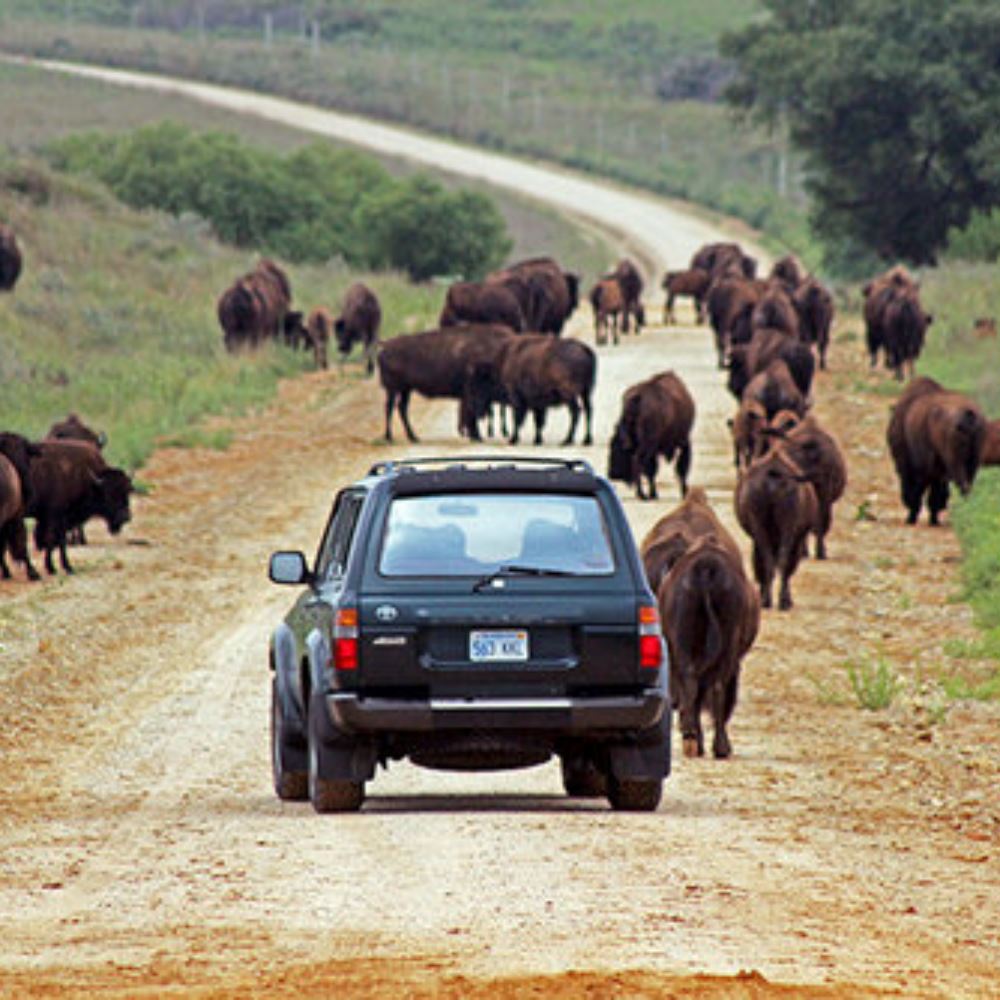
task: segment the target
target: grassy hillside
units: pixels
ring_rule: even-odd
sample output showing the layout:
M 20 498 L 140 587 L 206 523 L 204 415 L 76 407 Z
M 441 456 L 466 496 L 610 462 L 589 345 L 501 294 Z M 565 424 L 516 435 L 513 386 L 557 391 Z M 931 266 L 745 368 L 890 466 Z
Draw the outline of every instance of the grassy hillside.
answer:
M 237 413 L 268 402 L 279 379 L 311 368 L 309 357 L 275 345 L 255 356 L 229 357 L 224 350 L 215 314 L 216 295 L 236 276 L 252 266 L 253 256 L 220 246 L 199 220 L 128 211 L 98 187 L 52 175 L 33 162 L 0 159 L 0 215 L 18 232 L 25 258 L 25 271 L 13 294 L 0 296 L 0 427 L 39 437 L 52 422 L 74 409 L 109 435 L 111 459 L 131 469 L 139 467 L 157 443 L 225 445 L 228 439 L 223 424 L 206 431 L 205 417 Z M 440 308 L 441 288 L 413 285 L 397 275 L 367 276 L 383 303 L 386 333 L 418 329 L 430 322 Z M 328 267 L 299 267 L 290 271 L 297 303 L 307 308 L 320 304 L 335 306 L 354 274 Z
M 316 103 L 401 121 L 484 145 L 547 158 L 699 202 L 741 218 L 813 260 L 794 163 L 787 161 L 782 137 L 735 127 L 728 111 L 717 104 L 688 100 L 662 100 L 658 93 L 678 94 L 721 71 L 713 46 L 718 31 L 745 23 L 758 9 L 752 0 L 675 3 L 667 9 L 649 0 L 585 5 L 524 0 L 470 3 L 421 1 L 401 5 L 366 3 L 351 8 L 318 3 L 320 33 L 316 44 L 301 32 L 307 20 L 275 21 L 268 45 L 261 28 L 263 3 L 237 22 L 212 22 L 226 6 L 213 4 L 203 33 L 193 14 L 159 19 L 176 25 L 177 31 L 109 26 L 129 18 L 108 15 L 100 29 L 86 20 L 87 11 L 124 9 L 122 4 L 74 4 L 74 17 L 46 20 L 21 16 L 39 8 L 18 0 L 10 5 L 0 44 L 6 50 L 170 72 L 284 94 Z M 143 12 L 166 9 L 146 3 Z M 67 7 L 51 4 L 48 9 L 63 13 Z M 227 5 L 231 11 L 255 6 Z

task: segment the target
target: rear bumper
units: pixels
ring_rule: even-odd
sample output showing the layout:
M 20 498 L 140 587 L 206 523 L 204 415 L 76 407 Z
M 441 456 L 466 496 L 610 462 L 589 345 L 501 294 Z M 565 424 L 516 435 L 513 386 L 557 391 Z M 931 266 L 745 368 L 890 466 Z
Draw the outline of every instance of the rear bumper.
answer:
M 381 732 L 429 732 L 472 729 L 528 731 L 535 730 L 558 734 L 577 734 L 593 731 L 631 731 L 645 729 L 658 723 L 667 709 L 668 697 L 661 688 L 649 688 L 634 696 L 573 698 L 565 697 L 436 699 L 417 701 L 361 697 L 354 693 L 336 692 L 325 696 L 331 720 L 344 732 L 366 734 Z

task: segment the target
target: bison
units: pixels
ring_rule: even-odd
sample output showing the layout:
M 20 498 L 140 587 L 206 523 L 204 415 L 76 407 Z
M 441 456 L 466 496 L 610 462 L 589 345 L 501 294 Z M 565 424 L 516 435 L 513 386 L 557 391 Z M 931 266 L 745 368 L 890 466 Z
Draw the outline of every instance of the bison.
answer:
M 916 524 L 926 493 L 930 525 L 939 525 L 939 514 L 947 507 L 950 483 L 954 483 L 963 495 L 969 494 L 977 474 L 987 433 L 987 422 L 980 408 L 966 396 L 947 390 L 930 378 L 916 378 L 911 381 L 893 408 L 887 430 L 887 441 L 900 483 L 902 502 L 908 512 L 907 524 Z
M 534 444 L 541 444 L 546 412 L 549 407 L 566 405 L 570 412 L 570 425 L 562 444 L 567 445 L 573 442 L 582 408 L 585 418 L 585 432 L 582 444 L 592 444 L 592 395 L 596 374 L 596 355 L 590 347 L 577 340 L 561 340 L 537 334 L 526 334 L 515 337 L 502 346 L 498 360 L 500 382 L 513 414 L 512 444 L 518 443 L 520 431 L 528 411 L 533 412 L 535 427 Z
M 609 328 L 615 345 L 619 344 L 618 327 L 620 318 L 627 319 L 627 310 L 626 301 L 619 282 L 612 278 L 605 278 L 596 283 L 591 290 L 590 299 L 594 313 L 595 339 L 598 345 L 607 344 Z
M 881 329 L 887 365 L 894 371 L 896 379 L 902 382 L 906 367 L 913 377 L 915 362 L 922 350 L 927 328 L 933 322 L 933 316 L 925 312 L 920 304 L 918 291 L 912 289 L 897 291 L 887 302 L 881 317 Z
M 691 458 L 691 432 L 695 416 L 695 403 L 682 380 L 672 371 L 665 371 L 627 389 L 623 395 L 621 415 L 610 443 L 608 477 L 633 485 L 640 500 L 657 499 L 656 478 L 659 456 L 663 455 L 669 463 L 673 459 L 682 497 L 686 494 Z M 650 483 L 648 496 L 643 487 L 643 476 Z
M 782 411 L 777 414 L 763 433 L 771 442 L 780 441 L 786 453 L 800 467 L 815 489 L 818 505 L 818 518 L 815 529 L 816 543 L 816 559 L 826 559 L 825 538 L 831 526 L 833 505 L 843 494 L 847 484 L 847 469 L 843 454 L 836 440 L 820 426 L 814 417 L 808 416 L 801 420 L 793 413 Z
M 735 499 L 737 520 L 753 541 L 753 568 L 764 608 L 772 607 L 772 587 L 775 574 L 780 574 L 779 609 L 788 610 L 793 604 L 789 582 L 802 556 L 808 534 L 816 529 L 818 521 L 818 502 L 815 490 L 808 476 L 779 445 L 756 459 L 739 475 Z
M 884 322 L 886 309 L 897 295 L 909 292 L 919 293 L 919 285 L 907 269 L 901 266 L 895 266 L 863 286 L 864 304 L 864 316 L 866 327 L 866 342 L 871 367 L 876 367 L 878 351 L 886 349 Z M 890 358 L 886 351 L 886 364 L 890 366 Z
M 766 407 L 756 399 L 749 396 L 742 400 L 736 415 L 730 422 L 734 448 L 734 464 L 738 467 L 748 465 L 762 450 L 764 432 L 768 426 L 768 417 Z
M 328 368 L 328 348 L 329 342 L 334 332 L 334 317 L 327 308 L 320 306 L 314 308 L 308 315 L 305 326 L 307 333 L 308 343 L 313 352 L 315 366 L 317 370 L 324 370 Z
M 517 296 L 507 286 L 494 282 L 456 282 L 449 287 L 439 320 L 440 327 L 471 324 L 504 325 L 517 333 L 527 329 L 525 316 Z
M 563 271 L 556 261 L 548 256 L 521 261 L 488 275 L 485 281 L 502 285 L 510 290 L 517 298 L 524 316 L 526 329 L 535 332 L 560 335 L 567 320 L 578 305 L 579 279 L 575 274 Z
M 803 417 L 808 409 L 808 404 L 791 374 L 788 364 L 779 357 L 769 363 L 766 369 L 755 374 L 746 385 L 742 394 L 741 400 L 755 400 L 763 406 L 770 421 L 780 410 L 790 410 Z
M 39 580 L 39 575 L 31 562 L 27 547 L 27 540 L 24 519 L 30 497 L 30 462 L 40 454 L 40 449 L 22 436 L 8 432 L 0 433 L 0 572 L 5 580 L 12 576 L 5 560 L 5 554 L 8 550 L 13 558 L 25 565 L 27 575 L 29 580 Z
M 714 279 L 727 271 L 741 274 L 745 279 L 752 280 L 756 278 L 757 262 L 743 252 L 738 243 L 723 243 L 704 244 L 692 257 L 689 267 L 708 271 Z
M 769 280 L 780 284 L 788 295 L 792 296 L 804 279 L 798 263 L 793 255 L 786 255 L 774 263 L 769 275 Z
M 232 352 L 244 347 L 256 348 L 265 340 L 282 338 L 294 346 L 305 339 L 301 313 L 291 311 L 291 286 L 287 275 L 279 265 L 268 259 L 262 259 L 253 271 L 236 280 L 222 295 L 217 304 L 217 315 L 223 331 L 226 349 Z
M 799 318 L 791 298 L 781 282 L 770 282 L 752 309 L 750 320 L 751 339 L 756 330 L 767 328 L 782 330 L 795 337 L 799 337 Z
M 7 225 L 0 223 L 0 292 L 13 290 L 21 274 L 23 259 L 14 231 Z
M 772 362 L 779 359 L 785 362 L 792 378 L 804 399 L 809 399 L 815 368 L 815 362 L 810 349 L 781 330 L 762 329 L 757 331 L 749 344 L 732 347 L 729 352 L 727 385 L 730 391 L 737 399 L 741 399 L 748 383 L 756 374 L 767 369 Z
M 65 419 L 52 425 L 46 435 L 46 440 L 68 440 L 86 443 L 101 451 L 107 442 L 107 435 L 103 432 L 96 432 L 81 421 L 77 414 L 71 412 Z M 67 534 L 69 544 L 86 545 L 86 539 L 83 524 L 70 530 Z
M 675 696 L 685 757 L 703 756 L 704 744 L 700 715 L 706 699 L 714 722 L 713 755 L 718 759 L 728 758 L 733 751 L 725 728 L 736 704 L 741 661 L 754 642 L 759 628 L 760 601 L 744 570 L 740 554 L 712 533 L 697 538 L 662 579 L 657 595 L 664 635 L 668 644 L 671 661 L 671 681 Z
M 623 332 L 629 332 L 630 326 L 630 317 L 634 317 L 637 334 L 645 323 L 645 315 L 641 300 L 644 284 L 640 272 L 634 263 L 627 258 L 623 258 L 617 264 L 613 272 L 605 276 L 617 282 L 620 288 L 624 300 L 623 323 Z
M 793 303 L 798 314 L 799 326 L 799 335 L 804 344 L 815 345 L 820 368 L 825 370 L 834 313 L 834 303 L 832 294 L 815 279 L 809 278 L 800 284 L 793 296 Z
M 693 300 L 696 324 L 704 321 L 704 300 L 711 283 L 711 276 L 708 271 L 698 268 L 690 268 L 682 271 L 667 271 L 663 279 L 662 286 L 666 293 L 663 315 L 664 324 L 672 324 L 676 322 L 674 307 L 676 299 L 681 296 L 690 296 Z
M 483 365 L 495 370 L 498 353 L 507 340 L 516 336 L 505 326 L 460 326 L 400 336 L 382 345 L 377 357 L 380 381 L 385 391 L 385 441 L 392 441 L 391 418 L 396 404 L 408 439 L 415 443 L 418 439 L 409 421 L 408 412 L 410 396 L 414 391 L 430 398 L 454 398 L 460 401 L 459 429 L 469 433 L 473 440 L 479 440 L 478 428 L 472 413 L 473 372 Z
M 131 478 L 121 469 L 109 467 L 97 450 L 85 443 L 69 441 L 49 441 L 38 444 L 41 454 L 31 460 L 29 468 L 30 499 L 25 514 L 36 519 L 34 538 L 37 549 L 45 554 L 45 568 L 51 574 L 55 573 L 52 554 L 58 548 L 62 567 L 67 574 L 73 572 L 67 557 L 67 532 L 96 516 L 104 518 L 111 534 L 117 534 L 131 518 L 129 497 L 133 490 Z
M 752 332 L 751 319 L 754 308 L 767 288 L 761 283 L 747 280 L 741 277 L 726 277 L 712 282 L 707 293 L 706 306 L 709 320 L 714 332 L 719 368 L 724 368 L 729 348 L 733 344 L 749 342 Z
M 694 486 L 688 490 L 682 502 L 671 511 L 659 519 L 647 533 L 640 546 L 640 553 L 648 582 L 652 591 L 656 593 L 663 578 L 677 560 L 698 537 L 711 534 L 730 549 L 736 558 L 740 558 L 740 550 L 735 540 L 725 528 L 710 505 L 704 487 Z
M 380 305 L 375 294 L 364 283 L 356 282 L 349 287 L 345 294 L 340 315 L 335 322 L 334 327 L 339 350 L 342 356 L 346 356 L 355 343 L 361 343 L 366 361 L 366 373 L 370 375 L 374 372 L 374 359 L 377 348 L 382 315 Z

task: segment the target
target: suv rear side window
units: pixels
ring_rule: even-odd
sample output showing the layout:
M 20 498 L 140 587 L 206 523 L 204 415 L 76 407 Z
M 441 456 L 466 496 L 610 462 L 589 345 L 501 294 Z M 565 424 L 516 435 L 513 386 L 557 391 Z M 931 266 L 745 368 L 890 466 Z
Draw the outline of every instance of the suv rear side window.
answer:
M 359 514 L 364 501 L 364 494 L 344 492 L 339 498 L 318 555 L 316 565 L 316 574 L 321 579 L 329 579 L 341 575 L 345 568 Z
M 555 570 L 579 576 L 607 575 L 614 572 L 614 561 L 605 520 L 596 496 L 515 493 L 464 493 L 398 497 L 391 502 L 381 549 L 379 571 L 386 576 L 459 576 L 488 573 L 508 565 Z

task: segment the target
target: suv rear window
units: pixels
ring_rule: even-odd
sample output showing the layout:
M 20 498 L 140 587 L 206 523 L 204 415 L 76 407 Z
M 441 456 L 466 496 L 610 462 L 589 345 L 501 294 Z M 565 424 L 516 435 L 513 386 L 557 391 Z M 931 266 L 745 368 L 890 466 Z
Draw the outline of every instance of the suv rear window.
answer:
M 422 495 L 395 498 L 390 505 L 378 568 L 386 576 L 458 576 L 490 573 L 508 565 L 553 570 L 580 576 L 608 575 L 614 572 L 614 562 L 604 516 L 595 496 L 510 493 L 505 492 Z

